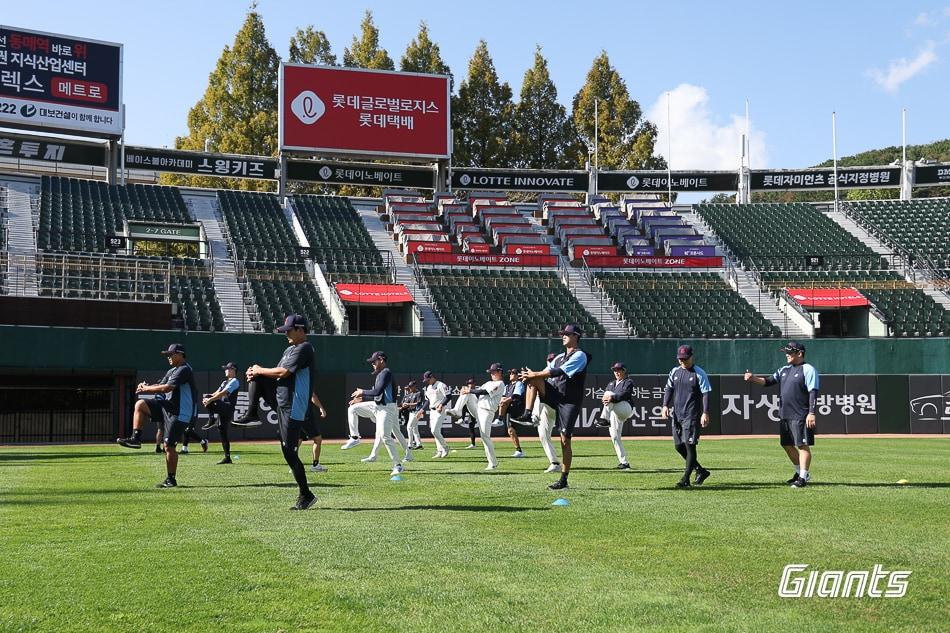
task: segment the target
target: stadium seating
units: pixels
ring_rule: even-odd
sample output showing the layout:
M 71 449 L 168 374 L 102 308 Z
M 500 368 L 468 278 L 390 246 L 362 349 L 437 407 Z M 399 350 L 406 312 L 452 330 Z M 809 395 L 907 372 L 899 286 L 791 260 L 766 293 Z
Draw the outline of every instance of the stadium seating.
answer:
M 336 330 L 317 289 L 312 282 L 303 264 L 277 264 L 256 262 L 247 264 L 246 271 L 249 285 L 259 310 L 263 332 L 271 332 L 282 323 L 287 314 L 296 313 L 301 314 L 307 318 L 311 333 L 326 333 L 333 334 Z
M 950 335 L 950 313 L 924 292 L 905 280 L 896 271 L 783 271 L 762 273 L 762 281 L 775 295 L 785 288 L 822 288 L 845 287 L 858 289 L 886 319 L 894 336 L 906 337 Z
M 657 338 L 725 338 L 780 337 L 782 331 L 766 319 L 728 285 L 719 274 L 708 272 L 686 272 L 636 273 L 603 271 L 595 273 L 595 283 L 602 288 L 616 305 L 630 328 L 633 335 Z
M 449 336 L 496 336 L 541 337 L 553 336 L 565 323 L 578 323 L 589 337 L 604 337 L 605 330 L 580 304 L 553 272 L 487 269 L 434 269 L 422 269 L 423 279 L 431 294 Z
M 300 262 L 298 243 L 285 216 L 277 197 L 272 194 L 225 190 L 218 190 L 219 206 L 225 221 L 235 253 L 235 259 L 247 261 L 280 262 Z
M 950 270 L 950 199 L 924 199 L 908 201 L 890 200 L 847 202 L 845 208 L 863 227 L 884 243 L 929 260 L 936 269 Z
M 372 283 L 392 283 L 392 278 L 369 234 L 348 198 L 332 196 L 299 195 L 293 198 L 294 208 L 311 248 L 311 258 L 323 267 L 330 282 Z
M 824 267 L 831 270 L 873 270 L 885 267 L 885 262 L 866 245 L 812 206 L 805 203 L 771 204 L 757 203 L 740 205 L 730 204 L 701 204 L 694 207 L 744 266 L 754 265 L 758 270 L 802 270 L 806 268 L 805 257 L 813 255 L 823 255 Z

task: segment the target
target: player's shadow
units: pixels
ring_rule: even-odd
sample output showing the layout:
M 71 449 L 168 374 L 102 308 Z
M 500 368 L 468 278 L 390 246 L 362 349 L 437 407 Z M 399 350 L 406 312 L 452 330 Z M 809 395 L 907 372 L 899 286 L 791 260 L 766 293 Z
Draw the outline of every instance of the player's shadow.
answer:
M 460 505 L 450 504 L 446 505 L 424 504 L 419 505 L 410 505 L 387 507 L 368 507 L 338 508 L 338 510 L 346 512 L 385 511 L 405 511 L 428 510 L 458 511 L 465 512 L 498 512 L 511 513 L 544 510 L 550 509 L 546 507 L 525 507 L 494 505 L 481 506 L 475 505 Z
M 190 488 L 213 489 L 232 489 L 255 488 L 297 488 L 296 482 L 260 482 L 258 483 L 234 484 L 216 484 L 206 485 L 184 486 Z M 318 488 L 336 488 L 347 487 L 349 484 L 329 483 L 321 483 L 310 483 L 311 487 Z
M 887 482 L 809 482 L 806 488 L 846 488 L 850 487 L 861 488 L 912 488 L 935 489 L 950 488 L 950 482 L 926 482 L 902 484 Z M 688 490 L 707 491 L 752 490 L 774 488 L 790 488 L 789 484 L 782 482 L 709 482 L 703 486 L 693 486 Z
M 35 462 L 51 460 L 85 459 L 92 458 L 108 457 L 131 456 L 142 453 L 136 452 L 115 451 L 117 452 L 96 452 L 62 453 L 41 452 L 33 453 L 6 453 L 0 452 L 0 466 L 5 462 Z

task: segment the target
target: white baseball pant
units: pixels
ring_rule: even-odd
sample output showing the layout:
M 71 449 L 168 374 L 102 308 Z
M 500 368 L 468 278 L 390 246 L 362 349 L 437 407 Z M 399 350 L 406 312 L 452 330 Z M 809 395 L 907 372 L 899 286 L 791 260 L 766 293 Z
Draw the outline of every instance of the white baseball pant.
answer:
M 627 457 L 625 451 L 622 441 L 622 429 L 625 422 L 633 413 L 630 403 L 623 401 L 622 402 L 610 403 L 603 405 L 604 412 L 610 423 L 609 431 L 613 446 L 619 462 L 623 464 L 628 463 Z
M 491 423 L 494 418 L 494 411 L 477 407 L 477 397 L 471 393 L 460 396 L 453 410 L 460 418 L 466 408 L 475 417 L 478 422 L 479 433 L 483 444 L 488 464 L 493 467 L 497 467 L 497 462 L 493 442 L 491 438 Z

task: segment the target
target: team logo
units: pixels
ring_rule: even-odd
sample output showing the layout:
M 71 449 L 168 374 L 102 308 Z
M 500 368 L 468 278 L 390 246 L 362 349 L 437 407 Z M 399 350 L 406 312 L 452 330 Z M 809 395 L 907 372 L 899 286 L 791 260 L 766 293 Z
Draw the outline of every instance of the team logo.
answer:
M 344 289 L 339 291 L 340 296 L 341 295 L 348 296 L 355 294 L 353 292 L 347 289 Z
M 311 125 L 321 118 L 326 111 L 325 104 L 313 91 L 307 90 L 300 93 L 291 103 L 291 111 L 300 121 L 306 125 Z
M 589 256 L 590 254 L 590 253 L 589 249 L 586 249 L 582 252 L 583 256 Z
M 631 176 L 631 177 L 627 179 L 626 184 L 629 189 L 637 189 L 640 183 L 639 179 L 635 176 Z
M 321 178 L 325 180 L 329 179 L 332 174 L 332 169 L 327 166 L 323 166 L 318 172 Z
M 28 118 L 33 117 L 36 113 L 36 107 L 31 104 L 24 104 L 20 109 L 21 115 Z
M 803 295 L 799 294 L 796 294 L 792 297 L 798 301 L 803 301 L 807 299 L 807 297 Z
M 911 570 L 887 571 L 879 564 L 875 564 L 871 570 L 846 571 L 842 570 L 819 571 L 815 570 L 808 571 L 808 564 L 788 564 L 783 570 L 778 589 L 778 595 L 782 598 L 870 598 L 898 598 L 906 596 Z
M 471 182 L 471 177 L 467 174 L 462 174 L 459 179 L 462 186 L 468 186 Z
M 515 252 L 515 254 L 520 255 L 522 254 L 523 250 L 522 248 L 517 248 Z
M 938 393 L 914 398 L 910 402 L 912 417 L 912 421 L 925 421 L 950 420 L 950 391 L 942 394 Z

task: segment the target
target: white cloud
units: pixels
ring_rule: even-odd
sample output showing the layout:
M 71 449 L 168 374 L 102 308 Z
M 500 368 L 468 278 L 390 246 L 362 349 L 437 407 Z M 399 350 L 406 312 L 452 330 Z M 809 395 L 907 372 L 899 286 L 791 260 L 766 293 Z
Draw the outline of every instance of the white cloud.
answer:
M 933 41 L 928 41 L 915 58 L 911 59 L 901 58 L 891 61 L 886 71 L 879 69 L 869 69 L 868 74 L 880 87 L 889 92 L 896 92 L 900 85 L 924 70 L 938 59 Z
M 934 25 L 936 22 L 935 18 L 930 14 L 926 12 L 922 12 L 915 18 L 914 23 L 915 26 L 926 27 Z
M 745 132 L 745 114 L 731 114 L 727 124 L 719 124 L 714 121 L 709 105 L 709 96 L 705 88 L 689 84 L 681 84 L 670 91 L 670 119 L 672 130 L 670 139 L 667 112 L 667 93 L 662 93 L 647 113 L 647 118 L 657 126 L 658 132 L 655 153 L 668 158 L 668 141 L 672 141 L 670 166 L 674 169 L 737 170 L 740 162 L 741 135 Z M 767 166 L 768 159 L 765 134 L 752 127 L 751 132 L 750 152 L 754 169 Z
M 935 26 L 950 16 L 950 4 L 941 9 L 928 12 L 922 12 L 917 15 L 913 22 L 914 26 L 925 28 Z

